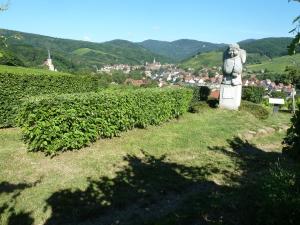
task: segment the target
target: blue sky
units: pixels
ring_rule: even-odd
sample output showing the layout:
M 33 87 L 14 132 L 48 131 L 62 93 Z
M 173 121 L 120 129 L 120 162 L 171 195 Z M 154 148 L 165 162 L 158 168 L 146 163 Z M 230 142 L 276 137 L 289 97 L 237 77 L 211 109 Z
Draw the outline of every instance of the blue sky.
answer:
M 288 3 L 288 0 L 83 0 L 11 0 L 8 10 L 0 13 L 0 27 L 3 28 L 57 37 L 100 42 L 116 39 L 124 39 L 136 42 L 151 39 L 170 41 L 183 38 L 220 43 L 230 43 L 251 38 L 278 37 L 291 36 L 288 32 L 293 28 L 292 21 L 300 12 L 300 4 L 295 2 Z M 5 3 L 5 0 L 0 0 L 0 3 Z

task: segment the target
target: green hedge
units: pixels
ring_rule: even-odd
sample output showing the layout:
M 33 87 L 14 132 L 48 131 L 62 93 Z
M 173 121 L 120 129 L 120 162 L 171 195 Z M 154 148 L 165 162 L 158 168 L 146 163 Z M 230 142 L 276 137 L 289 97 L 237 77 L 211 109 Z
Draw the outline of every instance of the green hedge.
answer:
M 52 72 L 45 70 L 31 69 L 16 67 L 1 66 L 0 69 L 0 127 L 6 127 L 15 126 L 15 118 L 20 104 L 20 100 L 25 97 L 43 94 L 53 94 L 83 92 L 92 91 L 96 91 L 98 86 L 97 79 L 96 77 L 86 76 L 77 76 L 69 74 Z
M 122 92 L 115 90 L 111 90 L 95 93 L 69 94 L 53 96 L 43 96 L 27 99 L 23 104 L 20 110 L 18 122 L 22 128 L 25 140 L 29 144 L 29 148 L 34 151 L 42 151 L 48 154 L 54 154 L 58 151 L 62 151 L 72 149 L 78 149 L 89 144 L 100 137 L 111 137 L 116 136 L 121 132 L 137 127 L 143 128 L 149 125 L 156 125 L 173 118 L 177 117 L 187 111 L 190 102 L 192 98 L 192 91 L 188 89 L 181 89 L 149 89 L 125 90 Z
M 269 112 L 263 105 L 257 104 L 250 102 L 246 101 L 242 101 L 241 105 L 239 109 L 242 110 L 246 111 L 252 114 L 259 119 L 263 120 L 268 118 L 270 113 Z
M 259 104 L 262 103 L 264 95 L 266 94 L 265 88 L 263 87 L 251 86 L 247 86 L 249 87 L 243 87 L 242 92 L 242 99 L 246 101 L 248 101 Z

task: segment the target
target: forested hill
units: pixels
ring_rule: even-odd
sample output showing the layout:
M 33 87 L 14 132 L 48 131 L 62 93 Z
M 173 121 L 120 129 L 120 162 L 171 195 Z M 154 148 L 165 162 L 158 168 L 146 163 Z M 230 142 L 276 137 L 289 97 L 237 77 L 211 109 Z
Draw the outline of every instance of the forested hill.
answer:
M 148 40 L 138 43 L 142 46 L 146 48 L 154 53 L 162 55 L 173 59 L 178 62 L 191 57 L 199 53 L 208 52 L 217 50 L 226 46 L 225 44 L 217 44 L 213 43 L 194 40 L 186 39 L 182 39 L 171 42 L 154 40 Z
M 265 38 L 256 40 L 254 39 L 250 39 L 239 42 L 240 48 L 247 50 L 247 65 L 262 64 L 269 61 L 272 61 L 272 59 L 288 55 L 287 47 L 291 42 L 293 38 Z M 185 60 L 181 63 L 181 67 L 188 69 L 189 68 L 193 68 L 194 70 L 198 70 L 204 67 L 222 66 L 222 58 L 223 52 L 226 47 L 223 47 L 215 51 L 207 52 L 201 52 Z M 286 59 L 283 66 L 288 65 Z
M 288 55 L 287 46 L 291 43 L 292 39 L 292 38 L 287 37 L 283 37 L 281 38 L 267 38 L 255 40 L 247 40 L 239 42 L 240 47 L 244 49 L 249 53 L 255 53 L 272 58 L 280 56 Z
M 172 60 L 154 53 L 139 45 L 128 41 L 120 40 L 116 40 L 103 43 L 97 43 L 82 41 L 57 38 L 15 31 L 0 29 L 0 35 L 7 37 L 7 48 L 2 42 L 0 49 L 0 64 L 17 65 L 32 67 L 37 67 L 41 66 L 47 57 L 47 49 L 50 49 L 54 63 L 58 70 L 72 72 L 81 72 L 95 70 L 96 66 L 99 67 L 106 64 L 143 64 L 143 63 L 152 61 L 155 57 L 157 61 L 166 62 L 173 62 Z M 12 38 L 17 35 L 20 38 Z

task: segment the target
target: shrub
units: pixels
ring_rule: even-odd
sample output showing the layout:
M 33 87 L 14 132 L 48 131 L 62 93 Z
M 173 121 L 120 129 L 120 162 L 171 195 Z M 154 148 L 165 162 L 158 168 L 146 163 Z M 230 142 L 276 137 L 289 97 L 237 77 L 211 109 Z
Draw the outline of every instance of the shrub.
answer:
M 290 128 L 289 128 L 287 132 L 287 136 L 285 137 L 283 142 L 284 146 L 283 149 L 283 153 L 284 153 L 291 156 L 292 158 L 296 158 L 299 159 L 300 157 L 300 115 L 300 111 L 298 110 L 291 120 L 292 124 Z M 300 103 L 298 106 L 299 109 L 300 105 Z
M 178 116 L 182 114 L 187 110 L 192 97 L 192 92 L 188 89 L 139 89 L 137 90 L 125 90 L 121 92 L 117 90 L 108 90 L 97 93 L 66 94 L 62 95 L 33 97 L 24 101 L 20 110 L 18 121 L 23 131 L 25 141 L 29 144 L 30 149 L 36 151 L 43 151 L 49 154 L 54 154 L 58 151 L 77 149 L 87 145 L 100 137 L 110 137 L 117 136 L 121 132 L 137 127 L 143 128 L 149 125 L 156 125 Z
M 20 100 L 25 97 L 43 94 L 52 94 L 82 92 L 93 91 L 97 90 L 98 85 L 96 77 L 88 76 L 76 76 L 71 74 L 50 72 L 45 70 L 30 69 L 14 67 L 5 67 L 1 66 L 0 69 L 0 127 L 4 127 L 15 126 L 15 118 L 20 104 Z
M 287 95 L 286 93 L 279 91 L 272 91 L 271 93 L 271 97 L 274 98 L 279 98 L 286 99 Z
M 242 99 L 246 101 L 248 101 L 259 104 L 260 103 L 263 101 L 263 98 L 265 94 L 265 89 L 262 87 L 250 86 L 248 87 L 243 87 L 242 92 Z
M 252 114 L 259 119 L 263 119 L 261 120 L 267 119 L 269 115 L 269 111 L 263 106 L 259 104 L 257 104 L 250 102 L 246 101 L 242 101 L 242 103 L 240 107 L 240 110 L 243 110 L 248 112 Z
M 193 94 L 193 102 L 202 101 L 207 101 L 209 96 L 211 92 L 210 88 L 205 86 L 195 86 L 197 87 L 192 87 L 193 91 L 194 91 Z
M 276 225 L 293 224 L 298 224 L 300 217 L 300 193 L 299 184 L 297 180 L 297 174 L 293 170 L 289 168 L 285 168 L 278 162 L 272 165 L 268 173 L 263 175 L 260 179 L 258 186 L 259 191 L 256 196 L 258 201 L 256 204 L 258 206 L 257 211 L 256 220 L 256 224 Z

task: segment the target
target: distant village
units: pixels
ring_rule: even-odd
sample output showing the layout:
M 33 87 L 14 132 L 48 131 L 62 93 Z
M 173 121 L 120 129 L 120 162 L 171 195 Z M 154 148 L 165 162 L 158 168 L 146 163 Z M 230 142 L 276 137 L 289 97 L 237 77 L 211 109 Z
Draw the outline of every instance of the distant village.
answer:
M 110 73 L 115 70 L 121 71 L 128 75 L 131 71 L 138 70 L 143 70 L 145 75 L 144 80 L 132 83 L 138 85 L 145 83 L 147 78 L 157 81 L 159 87 L 171 85 L 187 85 L 208 86 L 212 90 L 219 90 L 223 78 L 222 73 L 222 68 L 220 67 L 204 68 L 195 74 L 192 68 L 185 70 L 181 68 L 174 64 L 162 64 L 154 59 L 152 63 L 145 63 L 145 65 L 133 66 L 120 64 L 116 65 L 106 65 L 96 72 L 101 73 Z M 268 79 L 264 80 L 259 80 L 256 73 L 250 73 L 252 74 L 246 77 L 250 77 L 243 80 L 243 86 L 259 86 L 263 87 L 270 92 L 273 91 L 284 92 L 288 95 L 290 95 L 292 91 L 292 85 L 285 85 L 282 83 L 277 84 Z M 247 71 L 244 72 L 247 74 Z
M 124 74 L 128 74 L 136 70 L 143 71 L 145 77 L 141 80 L 134 80 L 130 79 L 126 80 L 126 83 L 130 83 L 135 86 L 140 86 L 147 83 L 150 80 L 157 82 L 158 87 L 162 87 L 172 85 L 206 86 L 208 86 L 212 91 L 212 93 L 216 92 L 215 95 L 217 95 L 223 78 L 222 73 L 222 68 L 217 66 L 213 67 L 202 68 L 199 72 L 195 73 L 193 69 L 189 68 L 186 70 L 183 69 L 174 64 L 162 64 L 154 59 L 153 62 L 147 62 L 143 65 L 132 65 L 124 64 L 106 65 L 99 69 L 96 69 L 96 73 L 105 73 L 109 74 L 115 71 L 120 71 L 124 73 Z M 248 79 L 243 79 L 243 86 L 259 86 L 264 87 L 267 91 L 272 92 L 272 91 L 283 92 L 287 94 L 287 96 L 291 95 L 292 91 L 292 85 L 285 85 L 282 83 L 277 84 L 268 79 L 264 80 L 259 80 L 256 73 L 251 73 Z M 48 51 L 48 59 L 42 64 L 52 71 L 57 71 L 53 64 L 49 49 Z M 247 74 L 246 68 L 245 73 Z

